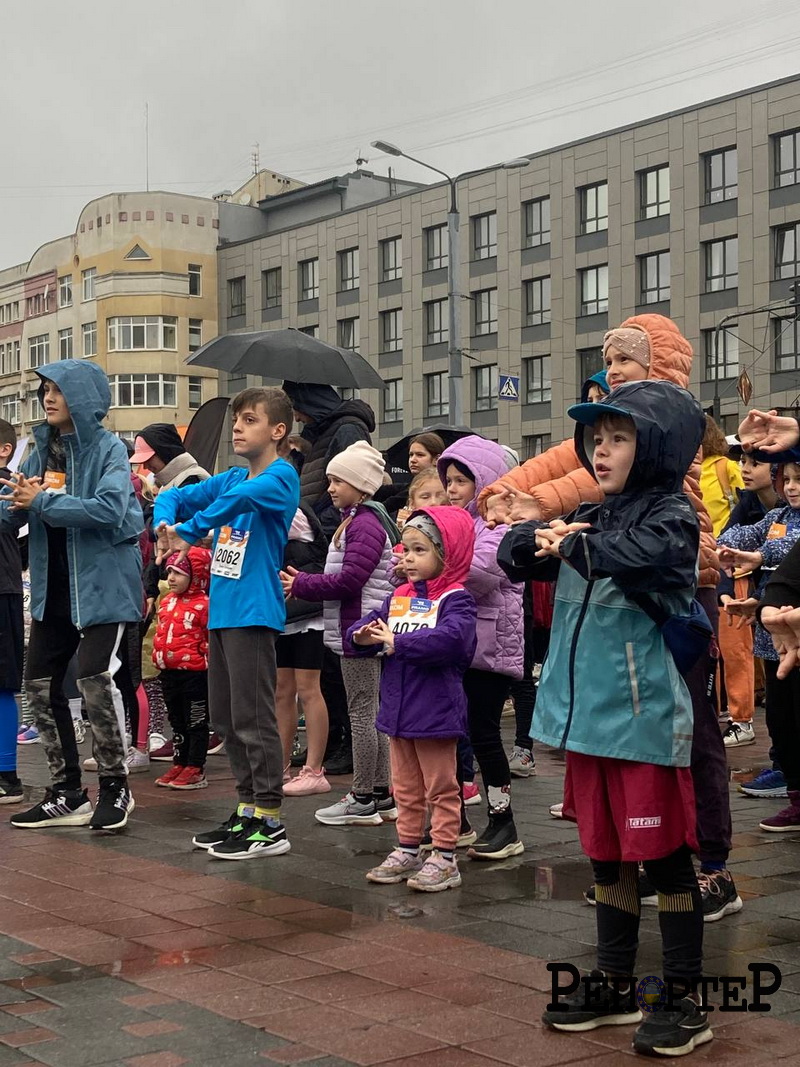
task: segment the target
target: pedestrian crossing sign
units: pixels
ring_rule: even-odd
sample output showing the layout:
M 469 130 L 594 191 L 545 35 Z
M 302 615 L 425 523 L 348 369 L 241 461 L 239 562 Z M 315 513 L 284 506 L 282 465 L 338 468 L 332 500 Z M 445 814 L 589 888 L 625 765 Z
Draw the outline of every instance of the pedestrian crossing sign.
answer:
M 519 402 L 519 388 L 520 380 L 519 376 L 499 375 L 499 398 L 510 401 Z

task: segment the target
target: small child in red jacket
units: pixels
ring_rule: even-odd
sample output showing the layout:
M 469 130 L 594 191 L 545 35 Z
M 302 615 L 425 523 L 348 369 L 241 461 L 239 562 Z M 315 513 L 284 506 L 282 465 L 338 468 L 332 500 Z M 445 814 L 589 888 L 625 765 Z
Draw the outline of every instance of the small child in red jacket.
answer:
M 156 785 L 179 790 L 204 788 L 208 784 L 204 772 L 209 736 L 208 687 L 208 594 L 211 554 L 206 548 L 192 547 L 183 561 L 176 552 L 168 558 L 166 567 L 169 590 L 159 605 L 157 629 L 153 647 L 153 662 L 161 671 L 160 678 L 164 699 L 173 733 L 174 761 L 169 771 L 156 780 Z

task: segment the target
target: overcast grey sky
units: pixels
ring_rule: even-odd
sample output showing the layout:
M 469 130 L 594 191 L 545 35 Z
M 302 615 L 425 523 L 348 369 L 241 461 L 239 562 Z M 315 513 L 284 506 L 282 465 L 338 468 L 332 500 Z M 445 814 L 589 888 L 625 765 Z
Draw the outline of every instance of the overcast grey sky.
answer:
M 360 150 L 381 173 L 391 161 L 368 148 L 379 135 L 451 173 L 482 166 L 788 75 L 800 68 L 800 4 L 795 0 L 569 0 L 406 0 L 402 3 L 373 0 L 86 0 L 74 5 L 3 0 L 4 58 L 0 67 L 3 161 L 0 177 L 0 268 L 28 260 L 39 244 L 71 232 L 83 203 L 102 193 L 145 187 L 145 101 L 150 113 L 150 187 L 207 195 L 240 184 L 249 176 L 252 146 L 259 142 L 261 164 L 310 182 L 352 168 Z M 434 177 L 400 160 L 399 175 L 424 181 Z

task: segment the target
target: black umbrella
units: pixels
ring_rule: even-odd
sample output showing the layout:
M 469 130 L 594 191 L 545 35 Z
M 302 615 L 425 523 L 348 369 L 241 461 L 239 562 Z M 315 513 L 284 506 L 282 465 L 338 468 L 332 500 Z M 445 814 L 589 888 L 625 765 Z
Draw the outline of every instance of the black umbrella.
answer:
M 209 367 L 236 375 L 250 374 L 277 379 L 287 379 L 297 382 L 356 388 L 385 388 L 385 382 L 362 356 L 357 353 L 331 345 L 294 328 L 229 334 L 218 337 L 202 346 L 187 359 L 186 363 Z
M 412 476 L 408 468 L 408 454 L 411 441 L 422 433 L 435 433 L 442 438 L 446 446 L 465 436 L 471 435 L 482 436 L 473 429 L 448 425 L 431 425 L 411 432 L 385 450 L 386 471 L 391 477 L 393 483 L 401 485 L 411 480 Z

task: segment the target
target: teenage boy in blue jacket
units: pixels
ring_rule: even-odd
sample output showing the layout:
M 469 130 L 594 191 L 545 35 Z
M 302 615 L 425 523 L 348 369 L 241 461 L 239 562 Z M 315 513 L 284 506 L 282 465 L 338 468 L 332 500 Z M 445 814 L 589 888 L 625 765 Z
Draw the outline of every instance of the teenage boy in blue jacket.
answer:
M 126 624 L 142 620 L 141 557 L 138 538 L 143 528 L 142 514 L 131 483 L 127 450 L 119 438 L 101 426 L 112 401 L 105 373 L 92 362 L 71 359 L 38 368 L 39 396 L 47 421 L 34 429 L 34 449 L 16 477 L 4 480 L 0 520 L 15 527 L 28 523 L 32 621 L 24 685 L 48 761 L 52 784 L 42 802 L 10 818 L 13 826 L 26 829 L 89 824 L 94 830 L 122 829 L 135 805 L 126 779 L 123 699 L 112 678 L 120 666 L 118 652 Z M 71 716 L 62 688 L 65 671 L 77 651 L 78 684 L 85 701 L 99 773 L 98 803 L 94 811 L 81 782 L 79 758 Z
M 659 629 L 641 603 L 661 608 L 670 616 L 687 615 L 695 589 L 699 528 L 697 516 L 681 485 L 704 434 L 704 414 L 690 393 L 670 383 L 652 380 L 622 385 L 600 403 L 575 405 L 568 413 L 577 421 L 576 451 L 605 494 L 603 503 L 581 505 L 568 521 L 522 523 L 507 534 L 497 557 L 512 578 L 528 578 L 559 563 L 551 643 L 540 683 L 532 728 L 534 737 L 568 752 L 563 815 L 576 819 L 583 849 L 594 864 L 598 953 L 590 984 L 546 1010 L 542 1021 L 557 1030 L 582 1032 L 600 1026 L 637 1022 L 642 1018 L 633 996 L 639 922 L 638 861 L 657 890 L 663 948 L 663 977 L 682 989 L 666 1011 L 655 1011 L 636 1031 L 633 1048 L 646 1054 L 683 1055 L 713 1037 L 696 991 L 702 972 L 703 909 L 691 853 L 697 850 L 695 805 L 690 765 L 693 725 L 691 697 Z
M 274 388 L 246 389 L 232 400 L 234 453 L 247 462 L 198 484 L 162 491 L 155 501 L 154 524 L 159 536 L 159 562 L 172 550 L 185 555 L 190 546 L 215 530 L 209 597 L 209 710 L 213 728 L 224 738 L 240 801 L 236 810 L 220 828 L 193 836 L 193 844 L 219 859 L 239 860 L 285 853 L 291 848 L 280 815 L 284 762 L 275 709 L 276 660 L 275 643 L 285 624 L 285 603 L 279 576 L 290 527 L 299 503 L 299 478 L 293 466 L 278 456 L 277 449 L 292 425 L 292 404 L 282 390 Z

